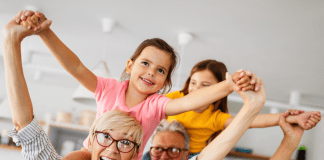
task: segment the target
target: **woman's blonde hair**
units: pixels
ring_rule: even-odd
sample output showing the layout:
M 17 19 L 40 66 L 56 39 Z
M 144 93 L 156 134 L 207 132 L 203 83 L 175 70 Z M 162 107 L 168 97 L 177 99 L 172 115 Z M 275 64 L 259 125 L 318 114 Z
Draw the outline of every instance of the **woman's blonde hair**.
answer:
M 135 151 L 133 155 L 138 154 L 140 149 L 141 149 L 143 141 L 143 130 L 141 124 L 133 117 L 127 113 L 119 110 L 112 110 L 104 113 L 94 121 L 89 131 L 89 137 L 91 144 L 96 143 L 95 141 L 94 143 L 95 135 L 95 131 L 102 131 L 112 129 L 117 129 L 122 133 L 127 133 L 126 138 L 131 137 L 132 137 L 132 141 L 136 142 L 138 146 L 136 148 L 135 146 Z

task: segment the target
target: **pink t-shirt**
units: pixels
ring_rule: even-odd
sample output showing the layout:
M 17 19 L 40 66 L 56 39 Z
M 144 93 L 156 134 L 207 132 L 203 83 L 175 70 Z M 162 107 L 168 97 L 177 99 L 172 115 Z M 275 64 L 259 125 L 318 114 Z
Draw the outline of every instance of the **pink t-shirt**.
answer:
M 97 85 L 96 90 L 94 93 L 97 103 L 97 112 L 96 119 L 105 112 L 112 110 L 117 109 L 124 111 L 133 116 L 139 121 L 142 126 L 144 134 L 143 137 L 143 144 L 141 149 L 139 153 L 138 159 L 142 158 L 142 153 L 144 149 L 145 145 L 157 126 L 161 120 L 165 118 L 165 107 L 171 99 L 159 94 L 155 93 L 149 96 L 143 101 L 139 104 L 133 107 L 128 107 L 125 102 L 125 97 L 127 86 L 128 88 L 129 81 L 118 82 L 117 80 L 110 78 L 104 78 L 97 76 Z M 88 148 L 88 138 L 83 143 L 84 147 Z

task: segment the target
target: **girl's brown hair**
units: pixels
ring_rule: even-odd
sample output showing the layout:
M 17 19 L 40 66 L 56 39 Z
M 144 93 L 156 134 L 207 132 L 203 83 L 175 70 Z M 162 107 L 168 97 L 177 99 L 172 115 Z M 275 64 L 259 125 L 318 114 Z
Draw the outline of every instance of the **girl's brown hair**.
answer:
M 207 70 L 211 71 L 216 79 L 220 82 L 224 80 L 225 80 L 225 75 L 227 71 L 227 69 L 224 63 L 216 61 L 217 60 L 207 59 L 208 60 L 204 60 L 196 64 L 192 69 L 190 75 L 186 81 L 184 88 L 180 91 L 184 93 L 184 95 L 187 95 L 189 91 L 189 86 L 191 78 L 192 75 L 197 72 L 202 71 L 207 69 Z M 219 108 L 222 112 L 227 113 L 228 113 L 227 102 L 227 96 L 213 103 L 214 104 L 214 108 L 213 111 L 217 111 Z
M 153 46 L 157 48 L 170 54 L 171 58 L 171 66 L 170 66 L 166 80 L 167 82 L 160 91 L 162 95 L 168 92 L 169 92 L 172 87 L 171 75 L 173 74 L 176 64 L 177 66 L 178 59 L 179 59 L 177 54 L 171 46 L 163 40 L 159 38 L 153 38 L 151 39 L 147 39 L 142 42 L 138 47 L 130 59 L 134 62 L 139 56 L 143 50 L 145 48 L 149 46 Z M 120 81 L 124 81 L 129 79 L 130 77 L 130 75 L 126 72 L 126 68 L 125 68 L 121 76 Z

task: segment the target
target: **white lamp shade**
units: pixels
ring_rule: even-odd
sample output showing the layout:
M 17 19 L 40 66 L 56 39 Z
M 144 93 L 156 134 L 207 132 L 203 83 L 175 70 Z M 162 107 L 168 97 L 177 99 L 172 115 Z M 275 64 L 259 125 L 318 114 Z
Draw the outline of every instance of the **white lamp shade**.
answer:
M 5 98 L 0 105 L 0 116 L 1 118 L 12 119 L 11 109 L 10 106 L 8 98 Z
M 87 104 L 85 105 L 96 107 L 96 100 L 93 93 L 81 85 L 80 84 L 75 92 L 74 92 L 73 96 L 73 100 L 74 100 L 83 104 Z M 109 77 L 109 73 L 108 68 L 105 62 L 104 61 L 100 61 L 95 67 L 92 71 L 96 76 L 105 77 Z

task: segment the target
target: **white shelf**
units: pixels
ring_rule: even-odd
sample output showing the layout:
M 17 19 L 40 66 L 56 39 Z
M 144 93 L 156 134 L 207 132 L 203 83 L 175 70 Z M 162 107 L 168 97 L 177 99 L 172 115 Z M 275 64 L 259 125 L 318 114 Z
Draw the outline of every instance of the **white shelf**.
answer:
M 89 132 L 90 128 L 90 126 L 78 125 L 79 124 L 65 123 L 53 121 L 49 121 L 51 122 L 47 122 L 46 125 L 46 126 L 50 128 L 51 127 L 65 128 L 66 129 L 73 130 L 82 131 Z

